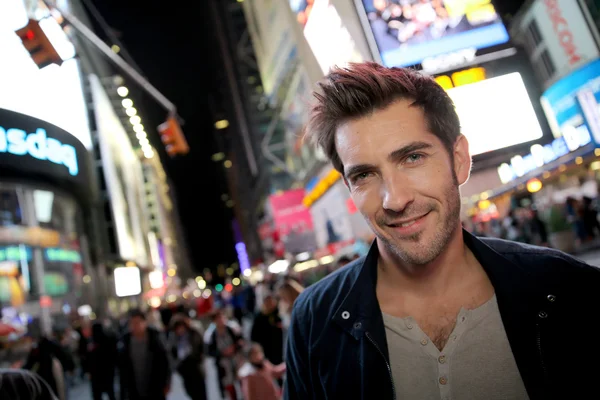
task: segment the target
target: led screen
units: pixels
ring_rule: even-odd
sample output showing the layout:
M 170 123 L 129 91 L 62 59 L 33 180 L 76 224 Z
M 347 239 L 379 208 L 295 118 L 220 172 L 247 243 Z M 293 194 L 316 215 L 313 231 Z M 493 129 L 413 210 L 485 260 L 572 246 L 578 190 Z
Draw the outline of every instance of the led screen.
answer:
M 521 75 L 515 72 L 447 90 L 455 105 L 460 120 L 462 132 L 468 139 L 470 151 L 472 156 L 539 139 L 544 136 Z
M 0 48 L 2 52 L 0 67 L 0 108 L 17 112 L 41 119 L 58 126 L 77 138 L 89 150 L 92 146 L 88 118 L 78 60 L 74 57 L 74 48 L 54 18 L 46 18 L 41 21 L 40 25 L 64 60 L 62 66 L 50 65 L 40 70 L 35 64 L 15 32 L 27 24 L 28 15 L 23 0 L 5 0 L 0 2 Z
M 426 58 L 469 48 L 481 49 L 505 43 L 509 40 L 509 36 L 502 22 L 490 0 L 362 0 L 383 64 L 389 67 L 401 67 L 419 64 Z

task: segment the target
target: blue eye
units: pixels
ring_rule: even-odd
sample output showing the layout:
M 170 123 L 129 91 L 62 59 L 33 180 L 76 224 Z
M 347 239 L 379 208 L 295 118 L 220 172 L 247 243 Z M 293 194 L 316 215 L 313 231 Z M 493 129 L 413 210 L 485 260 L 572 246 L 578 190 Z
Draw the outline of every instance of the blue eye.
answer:
M 407 160 L 408 163 L 414 163 L 420 161 L 423 157 L 423 155 L 421 154 L 416 153 L 408 156 L 406 160 Z

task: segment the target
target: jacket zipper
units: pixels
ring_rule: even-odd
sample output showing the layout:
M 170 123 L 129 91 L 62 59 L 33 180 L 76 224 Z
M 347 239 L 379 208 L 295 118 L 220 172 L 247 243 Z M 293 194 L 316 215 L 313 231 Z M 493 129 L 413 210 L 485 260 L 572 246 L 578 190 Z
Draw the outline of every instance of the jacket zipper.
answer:
M 396 400 L 396 396 L 395 387 L 393 380 L 393 377 L 391 367 L 385 356 L 378 345 L 377 344 L 371 337 L 368 331 L 365 334 L 368 339 L 374 346 L 382 357 L 386 365 L 388 372 L 388 376 L 392 387 L 393 399 L 394 400 Z

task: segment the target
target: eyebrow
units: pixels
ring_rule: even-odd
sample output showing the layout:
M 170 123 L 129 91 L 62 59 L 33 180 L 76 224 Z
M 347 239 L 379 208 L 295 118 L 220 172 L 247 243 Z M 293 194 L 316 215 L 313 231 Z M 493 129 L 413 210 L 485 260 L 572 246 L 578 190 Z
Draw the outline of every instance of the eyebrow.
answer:
M 389 154 L 387 158 L 391 161 L 395 161 L 400 160 L 417 151 L 432 148 L 433 146 L 429 143 L 420 141 L 416 141 L 408 144 L 400 148 L 395 150 Z M 372 164 L 357 164 L 359 165 L 350 166 L 344 169 L 344 174 L 347 179 L 352 176 L 371 171 L 377 167 Z
M 387 157 L 389 161 L 394 161 L 403 159 L 409 155 L 415 152 L 420 150 L 429 149 L 433 147 L 430 143 L 420 141 L 416 141 L 408 144 L 402 147 L 391 152 Z

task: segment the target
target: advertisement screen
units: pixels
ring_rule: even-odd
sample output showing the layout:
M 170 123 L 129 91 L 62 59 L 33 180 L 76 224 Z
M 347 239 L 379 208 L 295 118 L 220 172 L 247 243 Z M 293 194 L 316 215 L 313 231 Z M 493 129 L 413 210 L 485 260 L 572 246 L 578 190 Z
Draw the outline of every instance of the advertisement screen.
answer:
M 504 25 L 490 0 L 362 0 L 383 64 L 388 67 L 404 67 L 421 63 L 426 58 L 469 48 L 481 49 L 505 43 L 510 39 Z
M 2 52 L 0 67 L 0 108 L 17 112 L 41 119 L 57 126 L 72 134 L 88 149 L 92 148 L 87 112 L 78 60 L 73 58 L 74 52 L 73 46 L 66 40 L 66 36 L 54 18 L 45 18 L 39 23 L 64 60 L 62 66 L 52 65 L 39 69 L 14 31 L 27 25 L 28 17 L 23 0 L 5 0 L 0 3 L 0 48 Z
M 98 77 L 91 75 L 90 80 L 99 134 L 99 143 L 102 156 L 102 162 L 105 179 L 112 206 L 114 224 L 116 229 L 119 254 L 123 259 L 135 261 L 139 264 L 146 265 L 150 260 L 146 246 L 147 231 L 144 231 L 146 218 L 145 209 L 143 201 L 144 194 L 142 165 L 131 144 L 129 137 L 112 106 L 111 102 Z
M 342 66 L 352 62 L 363 62 L 363 57 L 360 53 L 349 29 L 343 20 L 337 8 L 331 0 L 298 1 L 291 0 L 290 5 L 296 16 L 297 20 L 303 27 L 304 35 L 324 74 L 328 73 L 330 68 L 336 65 Z
M 455 105 L 456 110 L 460 120 L 462 132 L 468 139 L 471 155 L 473 156 L 542 138 L 543 133 L 520 73 L 511 73 L 475 83 L 457 87 L 447 90 Z

